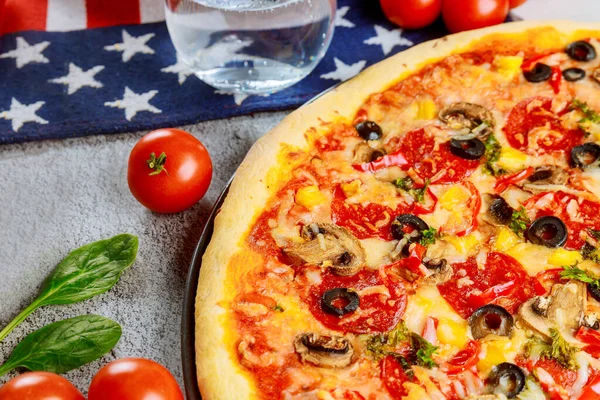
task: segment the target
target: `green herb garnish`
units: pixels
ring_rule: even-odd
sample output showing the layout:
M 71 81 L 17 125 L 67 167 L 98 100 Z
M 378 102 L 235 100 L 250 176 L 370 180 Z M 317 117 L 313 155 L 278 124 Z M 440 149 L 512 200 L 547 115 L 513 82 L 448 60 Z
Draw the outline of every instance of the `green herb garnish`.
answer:
M 571 266 L 563 266 L 564 271 L 561 271 L 560 276 L 562 278 L 575 280 L 590 284 L 595 287 L 600 288 L 600 279 L 588 271 L 579 268 L 575 265 Z
M 579 350 L 578 348 L 571 345 L 563 338 L 558 329 L 554 328 L 549 329 L 552 342 L 550 347 L 543 350 L 540 355 L 542 358 L 554 360 L 562 366 L 568 369 L 575 370 L 579 367 L 574 357 Z
M 421 232 L 422 237 L 421 235 L 420 244 L 423 246 L 427 246 L 435 243 L 437 236 L 438 238 L 438 233 L 436 229 L 432 227 L 430 227 L 430 228 Z
M 515 232 L 519 237 L 524 237 L 524 232 L 527 228 L 527 225 L 531 222 L 528 216 L 525 208 L 522 205 L 518 210 L 514 211 L 511 217 L 511 221 L 509 224 L 509 228 Z
M 589 130 L 591 124 L 600 124 L 600 114 L 595 111 L 588 106 L 588 104 L 577 99 L 574 99 L 571 105 L 571 109 L 578 110 L 584 114 L 584 115 L 578 122 L 579 127 L 585 132 L 586 136 L 590 134 Z
M 397 179 L 394 181 L 394 185 L 399 189 L 407 192 L 413 188 L 414 186 L 414 182 L 411 178 L 407 176 L 407 177 Z
M 409 339 L 410 332 L 402 320 L 392 330 L 386 333 L 372 335 L 367 339 L 366 348 L 368 353 L 377 361 L 387 355 L 398 355 L 395 351 L 397 345 Z
M 425 195 L 430 182 L 427 178 L 423 187 L 419 188 L 414 188 L 414 181 L 410 177 L 406 177 L 397 179 L 393 182 L 396 187 L 401 190 L 406 192 L 416 199 L 416 201 L 420 203 L 424 203 L 425 199 Z
M 505 171 L 495 165 L 496 161 L 499 159 L 501 151 L 501 146 L 493 134 L 490 134 L 485 142 L 485 151 L 484 156 L 486 161 L 483 167 L 484 173 L 494 176 L 498 176 L 504 173 Z
M 272 308 L 273 311 L 284 312 L 284 308 L 280 305 L 278 304 Z
M 432 356 L 438 348 L 416 333 L 411 333 L 411 342 L 413 349 L 416 349 L 416 359 L 417 365 L 428 368 L 432 368 L 438 366 L 432 358 Z

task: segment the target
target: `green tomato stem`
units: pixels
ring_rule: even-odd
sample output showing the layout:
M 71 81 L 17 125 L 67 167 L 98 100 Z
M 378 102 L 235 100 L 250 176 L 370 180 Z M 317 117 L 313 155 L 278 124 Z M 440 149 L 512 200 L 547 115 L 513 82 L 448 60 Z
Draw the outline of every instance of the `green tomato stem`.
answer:
M 39 298 L 38 298 L 13 319 L 5 328 L 0 331 L 0 341 L 4 340 L 12 331 L 42 304 Z M 1 367 L 0 371 L 2 371 Z

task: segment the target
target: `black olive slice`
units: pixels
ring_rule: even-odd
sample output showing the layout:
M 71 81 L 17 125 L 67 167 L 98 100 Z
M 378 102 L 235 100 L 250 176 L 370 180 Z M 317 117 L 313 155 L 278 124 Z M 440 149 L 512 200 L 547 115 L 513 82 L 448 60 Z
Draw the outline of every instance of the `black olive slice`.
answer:
M 421 232 L 429 229 L 429 226 L 420 218 L 412 214 L 402 214 L 397 216 L 396 216 L 391 225 L 391 233 L 395 240 L 400 240 L 408 233 L 404 231 L 406 228 L 410 228 L 418 233 L 410 236 L 409 243 L 412 243 L 421 240 Z
M 360 300 L 357 293 L 346 288 L 335 288 L 326 291 L 323 295 L 321 303 L 323 311 L 335 315 L 342 316 L 348 313 L 356 311 L 360 304 Z M 334 304 L 337 300 L 344 304 L 342 306 Z
M 577 81 L 582 79 L 586 76 L 586 72 L 582 69 L 578 68 L 568 68 L 563 71 L 562 74 L 565 79 L 566 80 L 572 82 Z
M 566 52 L 569 56 L 571 58 L 577 61 L 590 61 L 596 58 L 596 53 L 595 49 L 592 45 L 587 42 L 583 41 L 577 41 L 572 43 L 567 47 Z
M 594 285 L 588 283 L 587 286 L 588 292 L 595 300 L 600 302 L 600 288 L 599 288 Z
M 513 318 L 509 312 L 501 306 L 490 304 L 479 308 L 471 315 L 468 322 L 470 327 L 473 338 L 477 340 L 484 337 L 489 334 L 492 334 L 500 336 L 510 336 L 514 323 Z
M 514 398 L 524 389 L 526 376 L 520 367 L 514 364 L 506 362 L 493 366 L 491 373 L 488 377 L 487 382 L 492 392 L 496 394 L 502 393 L 509 399 Z
M 379 140 L 382 136 L 382 131 L 380 126 L 376 123 L 372 121 L 366 121 L 356 124 L 355 128 L 361 137 L 365 140 Z
M 530 226 L 527 231 L 527 237 L 532 243 L 545 246 L 551 248 L 559 247 L 564 245 L 568 236 L 567 226 L 558 218 L 554 216 L 544 216 L 535 220 Z
M 551 67 L 545 64 L 541 63 L 537 63 L 531 70 L 524 71 L 523 74 L 526 80 L 530 82 L 535 83 L 546 81 L 551 78 L 552 71 Z
M 600 155 L 600 145 L 593 143 L 588 142 L 578 146 L 575 146 L 571 151 L 571 157 L 573 165 L 583 169 L 595 163 L 599 159 Z
M 498 196 L 493 199 L 490 204 L 489 211 L 494 221 L 499 224 L 506 225 L 511 221 L 514 210 L 503 198 Z
M 543 167 L 538 167 L 527 179 L 528 182 L 536 182 L 544 180 L 546 180 L 552 177 L 553 173 L 552 169 Z
M 450 144 L 450 151 L 455 155 L 461 158 L 469 160 L 476 160 L 482 157 L 485 153 L 485 146 L 483 142 L 476 138 L 465 140 L 451 139 Z

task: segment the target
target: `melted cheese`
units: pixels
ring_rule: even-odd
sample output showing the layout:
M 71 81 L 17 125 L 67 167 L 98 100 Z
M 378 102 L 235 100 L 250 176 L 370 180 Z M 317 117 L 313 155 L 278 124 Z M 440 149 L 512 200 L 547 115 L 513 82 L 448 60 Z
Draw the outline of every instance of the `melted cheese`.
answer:
M 409 297 L 408 303 L 405 313 L 405 321 L 408 328 L 413 332 L 422 333 L 425 322 L 428 316 L 443 320 L 453 321 L 461 324 L 465 321 L 454 311 L 440 294 L 436 286 L 421 285 L 417 290 L 415 294 Z

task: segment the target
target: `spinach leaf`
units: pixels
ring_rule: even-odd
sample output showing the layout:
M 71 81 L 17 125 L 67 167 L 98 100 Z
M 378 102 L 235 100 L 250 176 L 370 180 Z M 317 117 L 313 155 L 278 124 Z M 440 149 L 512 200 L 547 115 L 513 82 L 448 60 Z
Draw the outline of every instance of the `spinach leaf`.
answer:
M 53 271 L 44 282 L 39 296 L 0 332 L 0 341 L 4 339 L 13 329 L 39 307 L 54 304 L 73 304 L 90 298 L 107 291 L 115 285 L 124 271 L 134 263 L 138 248 L 138 240 L 136 236 L 128 234 L 121 234 L 112 238 L 98 241 L 79 248 L 71 252 Z
M 16 347 L 9 358 L 0 368 L 0 376 L 4 375 L 15 368 L 22 367 L 32 371 L 44 371 L 58 373 L 63 373 L 77 368 L 101 357 L 107 353 L 114 347 L 121 337 L 121 328 L 119 324 L 109 319 L 95 315 L 85 315 L 49 324 L 24 338 Z

